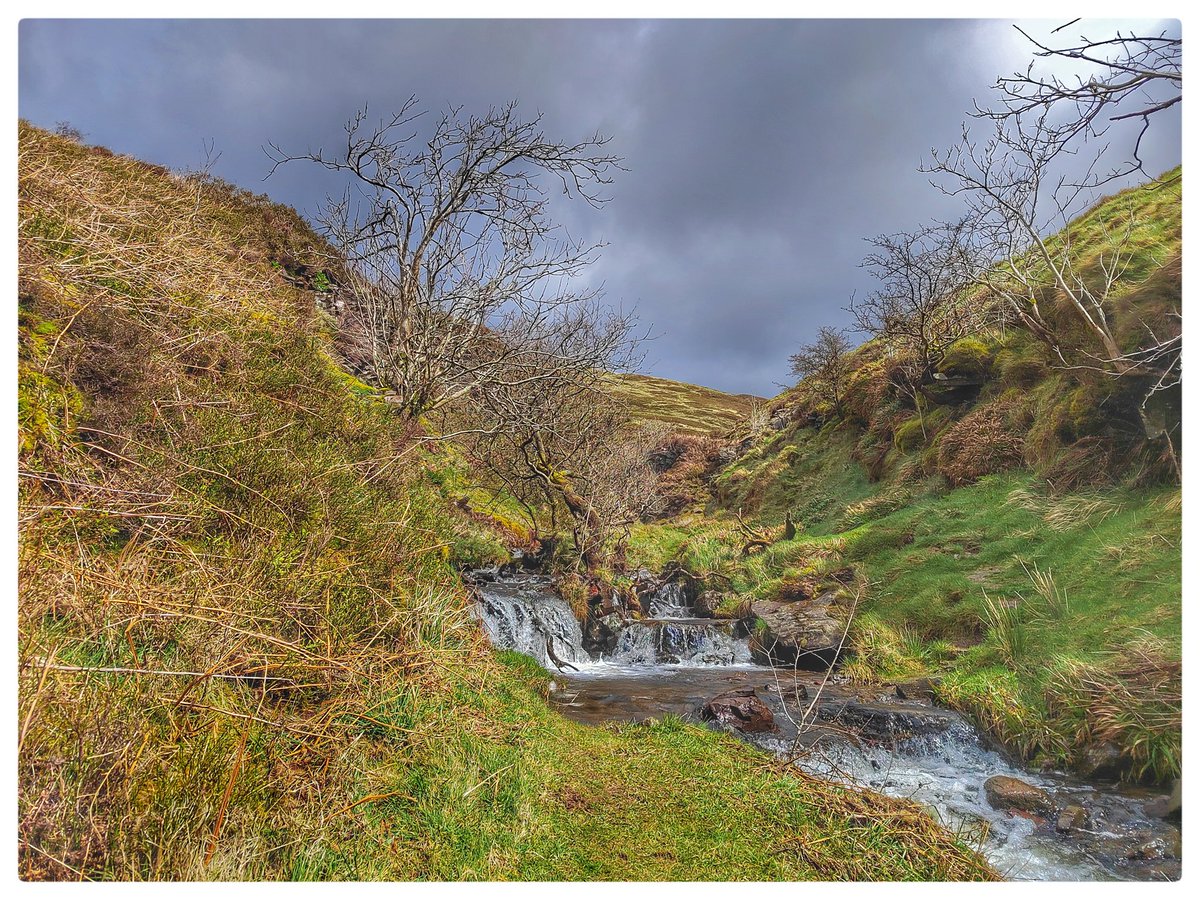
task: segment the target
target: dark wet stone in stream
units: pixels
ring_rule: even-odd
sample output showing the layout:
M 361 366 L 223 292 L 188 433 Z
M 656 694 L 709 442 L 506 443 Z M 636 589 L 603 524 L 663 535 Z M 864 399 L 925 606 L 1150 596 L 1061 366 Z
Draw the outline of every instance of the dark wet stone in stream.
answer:
M 1168 795 L 1154 798 L 1147 802 L 1144 807 L 1146 815 L 1157 818 L 1181 818 L 1181 779 L 1174 779 L 1172 786 L 1172 792 Z
M 819 704 L 816 713 L 817 719 L 846 729 L 867 740 L 881 742 L 890 742 L 909 737 L 943 733 L 961 720 L 955 713 L 929 708 L 906 707 L 887 703 L 870 703 L 850 701 L 831 701 Z
M 1119 779 L 1126 765 L 1126 759 L 1117 746 L 1110 743 L 1089 746 L 1083 753 L 1078 766 L 1079 773 L 1086 778 Z
M 985 794 L 990 805 L 994 808 L 1044 815 L 1053 812 L 1054 803 L 1050 795 L 1043 790 L 1019 779 L 1010 776 L 996 775 L 986 780 L 984 784 Z
M 837 592 L 831 591 L 811 600 L 782 600 L 778 599 L 756 600 L 751 603 L 751 613 L 763 622 L 764 632 L 760 640 L 752 646 L 755 661 L 761 664 L 787 666 L 807 670 L 822 671 L 828 669 L 837 661 L 845 634 L 845 623 L 836 616 L 831 608 Z
M 1066 806 L 1060 813 L 1055 824 L 1056 831 L 1064 834 L 1072 832 L 1084 827 L 1087 822 L 1087 811 L 1081 806 L 1074 804 Z
M 589 616 L 583 635 L 583 648 L 592 653 L 605 653 L 613 651 L 616 646 L 620 635 L 626 624 L 620 614 L 615 612 L 599 616 L 593 615 Z
M 752 688 L 727 691 L 708 701 L 700 710 L 700 717 L 706 721 L 715 721 L 722 725 L 732 727 L 740 731 L 748 733 L 777 732 L 777 728 L 770 708 L 760 699 Z

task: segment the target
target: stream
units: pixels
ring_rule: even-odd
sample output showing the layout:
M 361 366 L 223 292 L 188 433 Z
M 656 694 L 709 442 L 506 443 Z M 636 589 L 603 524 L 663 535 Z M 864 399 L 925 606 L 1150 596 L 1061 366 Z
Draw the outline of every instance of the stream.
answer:
M 818 776 L 918 802 L 947 827 L 978 847 L 1000 874 L 1015 880 L 1174 880 L 1180 876 L 1180 829 L 1146 811 L 1146 803 L 1162 796 L 1160 792 L 1084 782 L 1063 773 L 1036 772 L 1021 767 L 983 737 L 964 716 L 920 700 L 901 700 L 891 688 L 853 686 L 836 676 L 756 665 L 736 623 L 696 617 L 680 584 L 665 584 L 651 599 L 649 618 L 624 623 L 610 652 L 593 656 L 585 649 L 581 625 L 546 577 L 486 570 L 471 576 L 477 587 L 477 612 L 495 647 L 527 653 L 553 674 L 551 701 L 565 716 L 583 723 L 638 722 L 671 714 L 700 723 L 703 704 L 729 690 L 752 690 L 774 714 L 776 732 L 744 733 L 731 727 L 729 732 Z M 1057 812 L 1040 817 L 992 808 L 982 784 L 996 774 L 1018 778 L 1049 793 L 1057 811 L 1074 804 L 1088 810 L 1087 823 L 1064 834 L 1055 830 Z M 558 671 L 549 648 L 558 659 L 579 669 Z

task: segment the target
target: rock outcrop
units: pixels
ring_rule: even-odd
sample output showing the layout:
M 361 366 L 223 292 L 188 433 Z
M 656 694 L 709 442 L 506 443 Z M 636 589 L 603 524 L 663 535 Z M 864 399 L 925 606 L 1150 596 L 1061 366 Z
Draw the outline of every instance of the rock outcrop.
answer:
M 838 659 L 847 627 L 836 607 L 837 591 L 830 590 L 810 600 L 767 599 L 751 601 L 751 612 L 762 624 L 752 644 L 755 661 L 768 665 L 794 666 L 800 669 L 822 671 L 832 666 Z
M 997 775 L 986 780 L 984 784 L 985 794 L 990 805 L 995 809 L 1013 810 L 1040 815 L 1050 815 L 1054 810 L 1054 803 L 1048 792 L 1012 776 Z

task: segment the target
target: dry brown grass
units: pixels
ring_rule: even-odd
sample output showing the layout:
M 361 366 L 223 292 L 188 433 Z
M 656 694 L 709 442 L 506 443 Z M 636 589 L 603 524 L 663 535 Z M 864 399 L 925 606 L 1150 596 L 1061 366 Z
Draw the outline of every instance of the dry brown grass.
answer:
M 435 693 L 447 690 L 439 653 L 478 653 L 479 639 L 443 559 L 437 526 L 394 459 L 403 435 L 370 404 L 349 405 L 316 327 L 312 301 L 286 282 L 247 222 L 261 221 L 238 192 L 213 182 L 173 178 L 124 157 L 90 153 L 73 142 L 21 126 L 21 432 L 19 668 L 19 834 L 22 877 L 32 879 L 274 877 L 308 835 L 355 840 L 355 801 L 373 790 L 381 754 L 421 739 L 378 709 L 402 685 Z M 303 243 L 275 235 L 280 248 Z
M 1018 405 L 1010 401 L 1000 400 L 978 407 L 960 421 L 949 428 L 941 438 L 938 454 L 938 470 L 955 486 L 972 483 L 985 475 L 997 473 L 1022 464 L 1024 440 L 1021 414 Z
M 1148 777 L 1159 781 L 1177 775 L 1181 768 L 1182 706 L 1182 666 L 1180 661 L 1172 658 L 1154 641 L 1146 640 L 1113 650 L 1099 663 L 1067 659 L 1057 668 L 1047 686 L 1046 694 L 1049 710 L 1067 723 L 1070 746 L 1085 747 L 1107 743 L 1121 748 L 1130 758 L 1129 774 L 1134 779 Z

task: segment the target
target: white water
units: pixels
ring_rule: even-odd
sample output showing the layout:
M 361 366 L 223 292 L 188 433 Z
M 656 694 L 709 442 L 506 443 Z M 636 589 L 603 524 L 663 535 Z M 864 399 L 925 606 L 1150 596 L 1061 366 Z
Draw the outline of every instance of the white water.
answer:
M 526 578 L 518 580 L 497 581 L 480 586 L 480 600 L 476 607 L 494 645 L 501 648 L 514 650 L 532 657 L 548 670 L 553 665 L 547 651 L 547 640 L 552 641 L 555 653 L 561 661 L 583 665 L 592 661 L 584 649 L 581 626 L 565 600 L 550 591 L 548 583 Z
M 819 744 L 797 763 L 802 769 L 829 779 L 868 787 L 890 796 L 911 799 L 927 808 L 938 821 L 978 846 L 998 872 L 1013 880 L 1093 880 L 1136 876 L 1136 871 L 1123 871 L 1119 852 L 1130 844 L 1129 837 L 1141 825 L 1149 841 L 1152 830 L 1162 830 L 1164 824 L 1137 815 L 1136 810 L 1120 809 L 1120 799 L 1054 776 L 1046 776 L 1013 766 L 1003 755 L 985 747 L 974 729 L 964 720 L 942 733 L 910 738 L 893 747 L 855 745 L 843 742 Z M 1074 801 L 1090 807 L 1092 819 L 1086 832 L 1065 836 L 1027 818 L 992 809 L 986 798 L 982 783 L 995 774 L 1015 777 L 1048 791 L 1060 807 Z
M 601 658 L 603 662 L 619 666 L 656 666 L 673 663 L 688 666 L 726 666 L 750 663 L 751 659 L 748 644 L 731 636 L 732 623 L 716 623 L 706 624 L 666 620 L 665 621 L 631 622 L 621 631 L 615 651 Z

